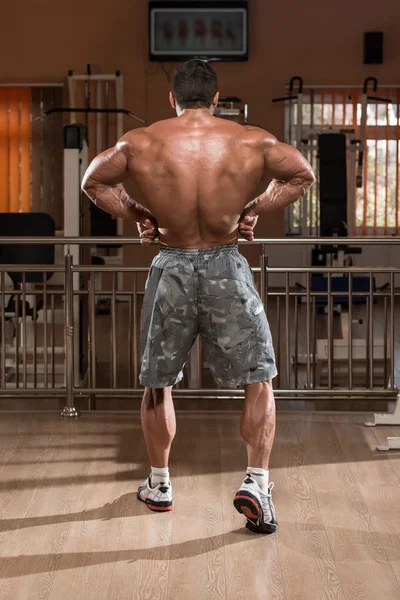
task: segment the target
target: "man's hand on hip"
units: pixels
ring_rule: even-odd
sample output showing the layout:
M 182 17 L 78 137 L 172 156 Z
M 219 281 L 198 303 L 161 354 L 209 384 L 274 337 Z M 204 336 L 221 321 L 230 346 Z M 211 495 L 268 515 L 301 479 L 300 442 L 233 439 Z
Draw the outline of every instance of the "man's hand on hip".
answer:
M 158 236 L 158 224 L 156 219 L 147 211 L 137 222 L 138 232 L 139 230 L 139 236 L 141 240 L 141 244 L 144 246 L 148 246 L 154 244 L 156 239 Z
M 239 222 L 239 233 L 245 240 L 250 241 L 254 241 L 254 229 L 256 225 L 258 220 L 258 216 L 252 207 L 246 209 L 241 216 Z

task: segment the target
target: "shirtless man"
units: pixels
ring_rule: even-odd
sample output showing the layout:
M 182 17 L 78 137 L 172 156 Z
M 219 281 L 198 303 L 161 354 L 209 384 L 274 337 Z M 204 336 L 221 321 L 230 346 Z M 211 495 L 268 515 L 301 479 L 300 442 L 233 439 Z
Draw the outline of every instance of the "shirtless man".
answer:
M 239 252 L 237 244 L 239 234 L 249 241 L 254 238 L 253 231 L 260 213 L 280 210 L 301 198 L 314 182 L 313 170 L 300 153 L 257 127 L 247 127 L 212 116 L 219 99 L 216 74 L 208 64 L 197 59 L 184 64 L 175 73 L 169 100 L 178 117 L 129 132 L 114 147 L 98 156 L 91 164 L 81 187 L 96 205 L 116 217 L 135 220 L 143 243 L 150 244 L 158 237 L 162 249 L 153 261 L 146 287 L 141 323 L 141 384 L 145 386 L 141 414 L 143 430 L 151 465 L 151 476 L 138 488 L 138 496 L 151 510 L 164 511 L 172 509 L 172 492 L 168 467 L 170 447 L 177 430 L 171 388 L 182 379 L 182 369 L 197 335 L 202 337 L 206 359 L 218 385 L 224 387 L 245 386 L 245 398 L 240 430 L 247 449 L 248 467 L 245 478 L 234 499 L 235 508 L 247 518 L 247 528 L 260 533 L 272 533 L 278 528 L 271 496 L 273 484 L 269 484 L 269 461 L 275 434 L 275 407 L 272 380 L 277 374 L 270 330 L 260 297 L 255 288 L 249 265 Z M 143 206 L 129 197 L 122 183 L 128 179 L 132 179 L 140 191 Z M 266 191 L 254 199 L 255 191 L 260 182 L 272 180 Z

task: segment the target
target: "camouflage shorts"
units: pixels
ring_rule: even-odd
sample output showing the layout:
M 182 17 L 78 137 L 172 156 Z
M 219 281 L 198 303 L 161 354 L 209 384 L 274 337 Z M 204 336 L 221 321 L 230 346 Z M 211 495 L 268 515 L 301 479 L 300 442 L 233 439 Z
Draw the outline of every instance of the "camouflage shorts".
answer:
M 190 350 L 198 335 L 202 338 L 205 356 L 217 385 L 225 387 L 236 387 L 272 379 L 277 373 L 271 335 L 265 311 L 254 283 L 252 273 L 246 259 L 240 254 L 236 244 L 205 249 L 191 250 L 172 248 L 163 248 L 153 261 L 147 282 L 142 312 L 141 333 L 141 384 L 153 388 L 160 388 L 174 385 L 182 379 L 182 371 Z

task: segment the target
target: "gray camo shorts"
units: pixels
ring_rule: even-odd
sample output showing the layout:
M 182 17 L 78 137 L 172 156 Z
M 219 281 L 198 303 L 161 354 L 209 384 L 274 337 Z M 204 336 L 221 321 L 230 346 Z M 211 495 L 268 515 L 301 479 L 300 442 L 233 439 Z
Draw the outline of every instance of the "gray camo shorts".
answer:
M 189 250 L 169 247 L 163 248 L 153 261 L 147 281 L 141 320 L 141 368 L 140 381 L 142 385 L 154 388 L 168 387 L 178 383 L 183 377 L 182 371 L 191 348 L 199 334 L 202 338 L 205 357 L 216 383 L 220 386 L 233 388 L 272 379 L 277 375 L 273 345 L 269 326 L 262 302 L 255 286 L 252 273 L 247 261 L 239 252 L 236 244 L 205 249 Z

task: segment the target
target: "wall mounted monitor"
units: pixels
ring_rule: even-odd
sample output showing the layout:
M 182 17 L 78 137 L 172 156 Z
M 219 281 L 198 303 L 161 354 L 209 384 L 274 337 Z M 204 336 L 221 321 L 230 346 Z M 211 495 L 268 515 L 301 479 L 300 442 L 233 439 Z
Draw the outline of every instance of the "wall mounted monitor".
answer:
M 248 59 L 248 2 L 241 0 L 198 1 L 182 0 L 154 0 L 149 2 L 150 48 L 150 60 L 157 61 L 183 61 L 195 58 L 206 60 L 224 60 L 235 61 Z

